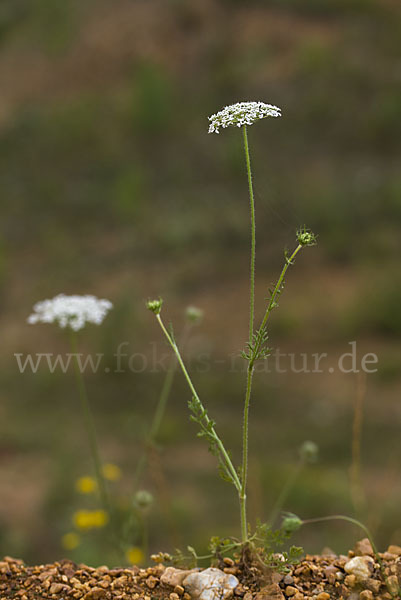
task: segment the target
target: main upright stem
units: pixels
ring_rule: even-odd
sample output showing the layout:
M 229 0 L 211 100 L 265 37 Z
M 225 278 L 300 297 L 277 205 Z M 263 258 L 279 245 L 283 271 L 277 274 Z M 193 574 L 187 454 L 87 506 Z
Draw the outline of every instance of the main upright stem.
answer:
M 246 501 L 248 466 L 248 439 L 249 417 L 249 409 L 251 393 L 253 373 L 254 367 L 248 364 L 247 375 L 246 393 L 245 398 L 243 420 L 243 451 L 241 473 L 241 491 L 239 499 L 240 499 L 241 525 L 241 532 L 242 542 L 244 543 L 248 541 L 248 527 L 247 522 Z
M 250 206 L 251 224 L 251 250 L 250 273 L 250 305 L 249 328 L 249 343 L 252 343 L 252 339 L 254 328 L 255 283 L 255 264 L 256 242 L 255 210 L 254 196 L 252 180 L 252 175 L 249 149 L 247 131 L 247 126 L 243 125 L 243 131 L 244 145 L 248 182 Z
M 248 438 L 249 416 L 249 409 L 252 385 L 252 380 L 254 368 L 253 364 L 249 363 L 247 371 L 247 380 L 243 419 L 243 448 L 241 474 L 241 490 L 239 498 L 240 503 L 241 523 L 241 530 L 242 542 L 247 542 L 248 538 L 248 533 L 246 503 L 247 480 L 248 470 Z M 243 125 L 243 133 L 245 156 L 248 181 L 251 222 L 251 250 L 250 273 L 250 304 L 249 327 L 249 346 L 253 343 L 254 325 L 255 299 L 255 264 L 256 242 L 255 209 L 254 197 L 251 166 L 247 132 L 247 126 Z

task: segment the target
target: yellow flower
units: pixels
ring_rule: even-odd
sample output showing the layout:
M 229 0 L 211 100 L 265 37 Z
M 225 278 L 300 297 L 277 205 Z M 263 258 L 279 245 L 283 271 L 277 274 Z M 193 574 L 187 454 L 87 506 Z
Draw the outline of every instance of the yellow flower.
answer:
M 74 513 L 73 517 L 73 521 L 75 525 L 78 529 L 88 529 L 92 527 L 92 523 L 91 514 L 89 511 L 83 510 L 81 510 Z
M 109 518 L 107 513 L 103 510 L 97 510 L 92 512 L 92 519 L 93 527 L 101 528 L 107 525 Z
M 78 492 L 84 494 L 90 494 L 96 491 L 97 487 L 97 482 L 92 477 L 88 476 L 85 476 L 81 477 L 76 481 L 75 486 Z
M 80 538 L 78 534 L 74 532 L 69 532 L 62 536 L 61 543 L 63 548 L 67 550 L 72 550 L 79 546 L 80 542 Z
M 93 528 L 100 528 L 104 526 L 108 523 L 109 518 L 107 513 L 103 510 L 89 511 L 84 510 L 80 510 L 73 514 L 73 521 L 75 526 L 79 529 L 85 530 Z
M 107 480 L 114 481 L 121 479 L 122 474 L 121 469 L 116 465 L 111 463 L 107 463 L 103 465 L 102 469 L 103 475 Z
M 127 561 L 132 564 L 141 565 L 144 561 L 144 554 L 141 548 L 137 547 L 133 546 L 135 547 L 130 547 L 125 553 Z

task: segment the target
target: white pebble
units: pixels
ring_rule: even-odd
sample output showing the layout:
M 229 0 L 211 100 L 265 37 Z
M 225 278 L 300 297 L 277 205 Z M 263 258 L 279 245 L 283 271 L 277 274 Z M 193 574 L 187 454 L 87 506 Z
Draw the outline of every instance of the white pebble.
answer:
M 368 556 L 356 556 L 350 560 L 345 564 L 344 569 L 348 574 L 353 574 L 359 582 L 369 578 L 373 569 L 374 562 L 372 558 Z
M 208 568 L 203 571 L 191 574 L 186 577 L 183 582 L 184 587 L 191 595 L 194 600 L 226 600 L 232 596 L 234 588 L 239 584 L 239 580 L 235 576 L 227 574 L 216 568 Z

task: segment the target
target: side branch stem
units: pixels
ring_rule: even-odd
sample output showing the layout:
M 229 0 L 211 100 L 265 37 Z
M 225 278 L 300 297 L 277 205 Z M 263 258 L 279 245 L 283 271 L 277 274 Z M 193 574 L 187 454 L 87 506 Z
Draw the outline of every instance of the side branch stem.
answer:
M 260 326 L 260 330 L 264 328 L 266 325 L 271 312 L 274 309 L 277 296 L 280 290 L 284 280 L 287 271 L 290 265 L 292 265 L 294 260 L 296 256 L 303 246 L 300 243 L 293 252 L 289 258 L 287 258 L 283 268 L 272 293 L 263 318 Z M 260 348 L 260 341 L 258 341 L 254 349 L 253 354 L 249 361 L 249 365 L 253 367 L 258 355 Z
M 173 350 L 176 356 L 181 369 L 187 382 L 193 396 L 204 410 L 203 405 L 196 391 L 182 358 L 177 345 L 175 341 L 169 333 L 164 324 L 159 313 L 156 317 L 162 330 Z M 234 484 L 239 494 L 241 490 L 241 483 L 235 468 L 221 440 L 213 427 L 212 432 L 216 442 L 219 451 L 223 459 L 227 469 L 230 473 Z

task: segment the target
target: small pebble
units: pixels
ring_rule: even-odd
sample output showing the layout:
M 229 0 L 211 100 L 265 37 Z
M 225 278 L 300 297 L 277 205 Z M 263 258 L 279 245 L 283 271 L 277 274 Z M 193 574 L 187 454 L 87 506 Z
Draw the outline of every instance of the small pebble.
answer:
M 401 556 L 401 547 L 397 545 L 390 545 L 387 550 L 388 553 L 398 556 Z
M 244 596 L 245 592 L 245 590 L 242 584 L 241 583 L 235 588 L 234 593 L 235 595 L 240 597 Z
M 50 591 L 49 589 L 50 594 L 57 594 L 62 591 L 65 586 L 63 584 L 57 583 L 53 583 L 50 587 Z
M 160 582 L 164 585 L 174 587 L 178 585 L 182 585 L 183 580 L 191 573 L 198 571 L 196 569 L 188 570 L 183 570 L 172 567 L 167 567 L 164 571 L 160 578 Z
M 180 585 L 176 585 L 174 589 L 174 593 L 178 594 L 178 596 L 182 596 L 183 595 L 185 591 L 184 587 Z
M 289 597 L 293 596 L 297 593 L 298 589 L 292 586 L 287 586 L 285 589 L 285 593 L 287 597 Z
M 157 578 L 152 575 L 146 579 L 146 584 L 148 588 L 153 589 L 155 588 L 159 581 Z
M 353 587 L 355 586 L 356 582 L 356 576 L 353 574 L 346 576 L 344 580 L 345 585 L 352 588 Z
M 354 551 L 355 555 L 360 556 L 369 555 L 373 555 L 373 550 L 370 542 L 368 538 L 364 538 L 356 543 L 354 549 Z
M 374 578 L 369 578 L 366 582 L 367 587 L 373 592 L 376 594 L 378 594 L 382 584 L 380 580 L 372 579 Z
M 182 584 L 191 595 L 192 599 L 203 600 L 224 600 L 231 597 L 235 588 L 239 584 L 239 580 L 233 575 L 228 575 L 219 569 L 211 567 L 202 571 L 189 574 L 183 581 Z
M 225 573 L 233 575 L 236 575 L 238 572 L 238 568 L 236 567 L 226 567 L 223 569 Z
M 363 581 L 369 578 L 371 573 L 373 570 L 373 559 L 369 556 L 356 556 L 347 562 L 344 566 L 344 570 L 350 575 L 354 575 L 358 581 Z
M 392 596 L 396 596 L 399 592 L 400 588 L 399 589 L 398 579 L 396 575 L 390 575 L 387 579 L 386 584 L 389 591 Z

